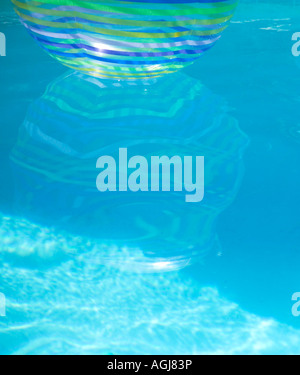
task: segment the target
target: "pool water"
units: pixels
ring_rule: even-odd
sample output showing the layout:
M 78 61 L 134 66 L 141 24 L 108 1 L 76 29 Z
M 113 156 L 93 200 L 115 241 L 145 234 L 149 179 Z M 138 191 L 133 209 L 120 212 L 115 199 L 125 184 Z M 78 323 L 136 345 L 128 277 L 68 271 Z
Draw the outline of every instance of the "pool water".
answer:
M 230 26 L 216 46 L 193 65 L 180 72 L 157 80 L 137 84 L 96 79 L 68 70 L 43 52 L 21 25 L 8 0 L 1 0 L 0 31 L 6 35 L 7 57 L 0 57 L 0 162 L 1 174 L 0 197 L 0 291 L 6 298 L 6 316 L 0 316 L 0 354 L 300 354 L 300 318 L 292 315 L 292 295 L 300 290 L 298 266 L 300 262 L 299 186 L 300 136 L 299 100 L 300 60 L 291 54 L 293 33 L 300 32 L 300 1 L 242 1 Z M 205 155 L 205 197 L 200 203 L 185 203 L 185 192 L 101 193 L 96 189 L 96 160 L 102 155 L 117 156 L 118 149 L 125 146 L 135 155 Z

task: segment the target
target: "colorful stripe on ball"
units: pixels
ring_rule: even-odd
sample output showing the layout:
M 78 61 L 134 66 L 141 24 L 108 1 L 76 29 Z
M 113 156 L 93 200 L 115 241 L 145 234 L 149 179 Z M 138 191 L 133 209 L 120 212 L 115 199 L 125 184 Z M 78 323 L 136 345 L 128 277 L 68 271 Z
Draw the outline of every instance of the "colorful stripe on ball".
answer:
M 236 7 L 238 0 L 162 0 L 105 1 L 91 0 L 12 0 L 23 23 L 37 42 L 52 56 L 67 66 L 91 75 L 104 78 L 129 79 L 156 77 L 176 71 L 192 63 L 200 56 L 215 44 L 228 24 Z

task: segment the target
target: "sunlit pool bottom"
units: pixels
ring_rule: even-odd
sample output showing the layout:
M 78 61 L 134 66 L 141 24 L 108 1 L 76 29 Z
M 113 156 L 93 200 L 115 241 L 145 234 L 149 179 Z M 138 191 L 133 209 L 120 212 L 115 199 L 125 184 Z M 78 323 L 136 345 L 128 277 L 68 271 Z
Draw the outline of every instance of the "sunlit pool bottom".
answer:
M 17 269 L 5 263 L 2 267 L 1 274 L 2 285 L 5 285 L 8 301 L 6 322 L 1 324 L 1 352 L 19 354 L 183 354 L 242 354 L 299 353 L 300 337 L 299 332 L 272 319 L 261 318 L 242 309 L 238 305 L 223 297 L 215 287 L 202 287 L 194 280 L 184 273 L 142 274 L 124 273 L 110 267 L 101 267 L 82 257 L 74 261 L 69 261 L 45 271 L 34 269 Z

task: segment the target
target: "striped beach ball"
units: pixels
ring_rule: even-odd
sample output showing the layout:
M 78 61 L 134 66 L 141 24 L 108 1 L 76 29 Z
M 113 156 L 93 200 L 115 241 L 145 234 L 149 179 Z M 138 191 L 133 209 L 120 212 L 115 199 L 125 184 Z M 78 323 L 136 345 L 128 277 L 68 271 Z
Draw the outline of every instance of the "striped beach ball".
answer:
M 102 78 L 123 79 L 136 79 L 155 78 L 165 74 L 174 72 L 192 63 L 215 44 L 228 24 L 239 0 L 133 0 L 129 1 L 121 0 L 12 0 L 16 11 L 33 38 L 53 57 L 65 65 L 86 74 Z

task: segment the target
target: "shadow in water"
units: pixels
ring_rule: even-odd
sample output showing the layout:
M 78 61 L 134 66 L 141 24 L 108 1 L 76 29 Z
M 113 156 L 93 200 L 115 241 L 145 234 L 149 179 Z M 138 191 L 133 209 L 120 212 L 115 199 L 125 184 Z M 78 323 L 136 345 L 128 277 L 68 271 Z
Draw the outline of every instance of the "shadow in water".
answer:
M 229 115 L 224 101 L 212 93 L 198 81 L 181 74 L 172 75 L 157 81 L 137 83 L 105 81 L 73 73 L 64 75 L 49 85 L 44 95 L 32 105 L 20 130 L 19 139 L 11 154 L 16 187 L 15 202 L 16 216 L 59 233 L 64 243 L 61 250 L 54 241 L 48 241 L 46 236 L 42 245 L 38 244 L 34 235 L 27 236 L 35 242 L 27 248 L 33 262 L 35 253 L 50 255 L 52 250 L 58 255 L 69 253 L 86 256 L 98 264 L 111 264 L 133 271 L 158 271 L 179 269 L 200 258 L 216 246 L 216 235 L 215 226 L 217 217 L 233 200 L 237 192 L 243 171 L 242 158 L 248 139 L 239 129 L 237 121 Z M 193 156 L 205 156 L 205 196 L 202 202 L 188 204 L 185 200 L 186 191 L 174 192 L 174 180 L 170 192 L 99 192 L 96 187 L 97 170 L 96 161 L 100 156 L 109 155 L 118 160 L 119 148 L 128 148 L 128 156 L 141 155 L 150 160 L 151 156 Z

